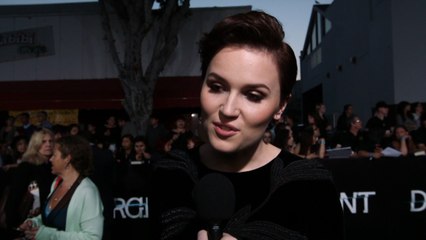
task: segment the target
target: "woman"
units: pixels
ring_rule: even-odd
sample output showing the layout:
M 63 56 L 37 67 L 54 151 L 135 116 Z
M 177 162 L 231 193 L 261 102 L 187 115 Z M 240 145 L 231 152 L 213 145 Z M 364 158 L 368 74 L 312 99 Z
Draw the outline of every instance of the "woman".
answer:
M 296 145 L 294 153 L 299 156 L 308 159 L 316 159 L 318 158 L 323 159 L 325 156 L 325 140 L 324 138 L 320 138 L 320 132 L 319 128 L 310 126 L 308 126 L 301 132 L 300 139 L 299 143 Z
M 273 142 L 274 146 L 275 146 L 289 152 L 294 154 L 295 149 L 296 145 L 294 139 L 292 130 L 290 126 L 285 124 L 286 123 L 280 123 L 276 125 L 275 130 L 275 134 L 276 136 Z
M 49 188 L 54 178 L 50 171 L 49 157 L 51 157 L 53 149 L 53 133 L 47 129 L 41 129 L 41 130 L 34 132 L 29 142 L 27 149 L 22 157 L 22 161 L 13 171 L 10 187 L 9 196 L 6 203 L 6 221 L 9 228 L 15 228 L 19 226 L 19 224 L 29 216 L 33 216 L 38 214 L 40 209 L 40 204 L 45 201 L 49 193 Z
M 175 121 L 173 127 L 170 132 L 171 136 L 172 149 L 176 149 L 184 151 L 188 150 L 187 144 L 188 146 L 188 140 L 192 138 L 193 137 L 193 133 L 188 128 L 186 119 L 182 116 L 178 116 Z
M 52 164 L 51 172 L 57 176 L 51 187 L 51 192 L 46 202 L 43 204 L 41 214 L 36 217 L 27 220 L 20 225 L 20 229 L 25 232 L 26 239 L 101 239 L 103 228 L 102 202 L 97 188 L 93 182 L 87 177 L 92 167 L 92 155 L 90 146 L 88 142 L 82 138 L 77 136 L 65 136 L 55 144 L 54 153 L 50 161 Z
M 10 147 L 11 153 L 10 151 L 11 161 L 8 165 L 4 166 L 7 170 L 9 168 L 18 166 L 18 164 L 22 162 L 22 158 L 28 147 L 28 141 L 26 137 L 24 136 L 18 136 L 13 139 L 13 140 Z
M 116 160 L 118 164 L 123 164 L 125 165 L 129 163 L 131 158 L 133 154 L 134 156 L 134 138 L 132 135 L 128 134 L 127 135 L 123 135 L 121 138 L 120 147 L 116 155 Z
M 409 132 L 405 126 L 403 125 L 396 125 L 394 131 L 393 138 L 391 143 L 391 147 L 399 151 L 400 151 L 402 156 L 406 156 L 409 154 L 413 154 L 418 150 Z
M 162 239 L 208 239 L 208 233 L 212 233 L 210 220 L 216 220 L 223 234 L 222 239 L 342 239 L 341 206 L 329 173 L 314 160 L 304 160 L 263 142 L 262 137 L 270 122 L 279 119 L 286 106 L 296 79 L 297 68 L 294 53 L 287 44 L 283 43 L 284 33 L 280 24 L 275 18 L 262 12 L 252 11 L 231 16 L 216 24 L 212 31 L 204 36 L 200 43 L 203 82 L 201 90 L 202 132 L 204 144 L 200 146 L 198 153 L 190 158 L 182 154 L 171 154 L 169 158 L 160 159 L 156 166 L 167 169 L 156 172 L 156 181 L 160 186 L 155 188 L 154 198 L 150 203 L 159 205 L 153 206 L 154 214 L 162 224 L 158 232 Z M 191 197 L 197 195 L 197 185 L 212 173 L 218 173 L 233 184 L 235 197 L 234 210 L 231 215 L 219 219 L 203 217 L 202 211 L 209 210 L 209 204 L 201 209 L 202 204 Z M 213 202 L 223 199 L 216 196 Z
M 416 123 L 412 114 L 411 104 L 406 101 L 402 101 L 398 103 L 397 108 L 396 121 L 396 125 L 403 125 L 409 132 L 413 131 L 417 129 Z
M 336 127 L 336 131 L 339 132 L 343 132 L 348 130 L 349 123 L 349 119 L 353 116 L 353 108 L 352 104 L 345 104 L 343 108 L 343 111 L 339 117 L 337 121 Z
M 332 127 L 328 119 L 325 114 L 326 112 L 326 108 L 325 104 L 321 103 L 317 103 L 315 107 L 315 112 L 313 116 L 314 116 L 316 124 L 320 131 L 320 134 L 322 138 L 326 138 L 328 137 L 328 133 L 332 130 Z

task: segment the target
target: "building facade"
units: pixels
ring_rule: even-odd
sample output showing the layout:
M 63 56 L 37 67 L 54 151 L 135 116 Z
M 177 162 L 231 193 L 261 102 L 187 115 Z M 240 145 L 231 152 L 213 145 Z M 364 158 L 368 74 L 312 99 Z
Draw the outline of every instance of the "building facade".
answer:
M 417 101 L 426 102 L 426 46 L 425 42 L 426 32 L 426 1 L 420 0 L 401 1 L 397 0 L 335 0 L 331 5 L 314 5 L 313 7 L 304 47 L 300 57 L 304 112 L 309 111 L 315 103 L 322 102 L 327 106 L 327 113 L 332 119 L 341 113 L 344 105 L 349 103 L 353 104 L 355 113 L 365 121 L 372 115 L 372 109 L 378 101 L 386 101 L 390 106 L 402 101 L 413 102 Z
M 63 109 L 115 109 L 122 108 L 123 93 L 116 68 L 109 53 L 108 45 L 105 39 L 97 2 L 87 3 L 36 5 L 1 6 L 0 13 L 0 110 Z M 182 27 L 178 36 L 178 45 L 161 74 L 154 95 L 154 109 L 199 107 L 199 90 L 202 84 L 198 48 L 198 42 L 204 32 L 208 32 L 216 22 L 227 16 L 250 10 L 250 6 L 242 7 L 210 8 L 194 8 Z M 154 30 L 145 39 L 143 43 L 143 67 L 147 66 L 155 43 Z M 118 49 L 123 49 L 120 45 L 120 35 L 116 33 Z

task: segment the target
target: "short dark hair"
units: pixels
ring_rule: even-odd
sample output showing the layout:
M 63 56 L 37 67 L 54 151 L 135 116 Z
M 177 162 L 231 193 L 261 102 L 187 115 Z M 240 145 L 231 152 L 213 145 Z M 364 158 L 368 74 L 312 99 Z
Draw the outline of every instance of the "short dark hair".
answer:
M 281 100 L 285 100 L 290 95 L 297 76 L 297 65 L 295 55 L 291 47 L 283 41 L 285 35 L 281 23 L 275 17 L 260 11 L 249 11 L 251 12 L 242 13 L 231 16 L 224 19 L 215 25 L 213 29 L 202 38 L 199 45 L 199 51 L 201 59 L 201 64 L 202 76 L 204 80 L 209 65 L 214 56 L 225 47 L 233 46 L 240 47 L 247 47 L 264 51 L 271 54 L 278 67 L 280 79 L 281 96 Z
M 64 136 L 59 139 L 56 143 L 61 154 L 61 157 L 64 158 L 69 155 L 71 156 L 70 164 L 83 176 L 88 176 L 93 168 L 93 162 L 91 146 L 87 140 L 79 136 Z
M 384 101 L 380 101 L 376 103 L 375 109 L 376 111 L 380 108 L 389 108 L 388 104 Z
M 345 112 L 351 107 L 352 107 L 352 104 L 345 104 L 343 108 L 344 113 Z

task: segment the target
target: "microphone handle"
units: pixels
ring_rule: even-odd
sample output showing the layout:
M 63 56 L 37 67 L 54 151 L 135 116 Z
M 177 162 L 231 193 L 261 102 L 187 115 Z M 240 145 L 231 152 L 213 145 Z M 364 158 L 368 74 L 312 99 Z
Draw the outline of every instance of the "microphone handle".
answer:
M 220 224 L 214 223 L 210 228 L 208 232 L 208 240 L 219 240 L 221 239 L 223 234 L 221 229 Z

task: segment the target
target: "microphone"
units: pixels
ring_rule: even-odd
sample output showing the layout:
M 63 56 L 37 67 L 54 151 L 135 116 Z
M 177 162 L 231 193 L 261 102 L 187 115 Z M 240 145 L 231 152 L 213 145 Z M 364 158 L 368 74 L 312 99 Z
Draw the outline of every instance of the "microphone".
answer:
M 234 187 L 228 178 L 218 173 L 212 173 L 203 177 L 198 184 L 194 187 L 193 196 L 196 206 L 197 212 L 201 219 L 205 221 L 209 224 L 208 229 L 208 240 L 220 240 L 223 234 L 221 225 L 222 221 L 231 217 L 234 212 L 235 204 L 235 194 Z

